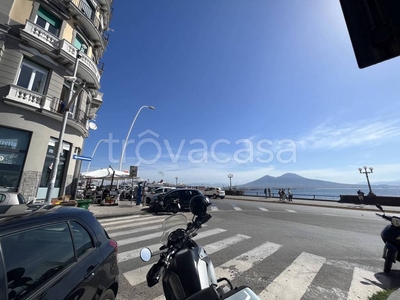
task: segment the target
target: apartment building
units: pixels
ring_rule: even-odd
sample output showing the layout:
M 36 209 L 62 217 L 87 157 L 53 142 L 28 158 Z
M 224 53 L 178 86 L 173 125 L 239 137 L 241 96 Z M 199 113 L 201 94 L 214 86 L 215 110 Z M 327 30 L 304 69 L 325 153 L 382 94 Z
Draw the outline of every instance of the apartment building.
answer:
M 103 94 L 99 92 L 102 69 L 100 60 L 107 46 L 108 40 L 107 30 L 112 16 L 112 0 L 0 0 L 0 190 L 21 192 L 26 197 L 32 196 L 41 199 L 45 198 L 55 155 L 55 149 L 61 127 L 65 105 L 78 88 L 81 92 L 76 97 L 75 105 L 68 110 L 68 118 L 56 180 L 52 197 L 74 193 L 81 163 L 73 158 L 74 154 L 81 154 L 85 138 L 89 135 L 90 123 L 94 120 L 103 100 Z M 76 77 L 86 82 L 85 89 L 80 89 L 78 84 L 70 79 L 76 69 Z

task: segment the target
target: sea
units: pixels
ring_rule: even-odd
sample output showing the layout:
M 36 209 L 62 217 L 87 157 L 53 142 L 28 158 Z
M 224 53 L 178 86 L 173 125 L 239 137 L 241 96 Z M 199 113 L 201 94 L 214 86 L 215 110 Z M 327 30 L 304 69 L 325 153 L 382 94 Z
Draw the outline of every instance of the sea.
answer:
M 315 199 L 323 200 L 340 201 L 340 195 L 357 195 L 358 188 L 308 188 L 291 188 L 292 193 L 294 198 Z M 376 188 L 372 187 L 372 192 L 378 196 L 395 196 L 400 197 L 400 187 L 394 187 Z M 264 189 L 244 189 L 243 191 L 244 195 L 260 196 L 264 196 Z M 272 196 L 278 197 L 278 189 L 271 189 Z M 368 188 L 359 188 L 367 195 L 369 192 Z

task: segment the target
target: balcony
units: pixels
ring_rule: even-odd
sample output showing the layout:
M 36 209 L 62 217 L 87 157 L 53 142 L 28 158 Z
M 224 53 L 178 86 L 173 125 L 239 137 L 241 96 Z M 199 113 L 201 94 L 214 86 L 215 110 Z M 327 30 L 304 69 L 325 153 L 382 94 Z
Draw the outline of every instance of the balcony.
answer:
M 59 38 L 48 32 L 39 26 L 27 20 L 24 28 L 20 30 L 21 38 L 36 49 L 45 50 L 47 54 L 63 64 L 73 65 L 75 62 L 75 58 L 78 50 L 70 43 L 64 39 L 60 40 Z M 100 80 L 101 76 L 99 70 L 94 62 L 87 55 L 82 53 L 78 70 L 78 76 L 87 81 L 88 86 L 92 86 L 98 90 L 100 87 Z
M 96 15 L 96 11 L 90 6 L 84 2 L 80 0 L 62 0 L 67 9 L 75 20 L 76 20 L 82 25 L 81 28 L 83 30 L 87 33 L 98 47 L 102 47 L 104 50 L 105 46 L 103 41 L 102 32 L 105 30 L 104 25 L 101 21 Z
M 78 77 L 85 80 L 89 83 L 93 82 L 97 85 L 95 85 L 96 89 L 100 89 L 100 84 L 99 84 L 101 76 L 96 64 L 85 54 L 81 52 L 81 57 L 79 61 Z M 77 54 L 78 49 L 70 43 L 63 39 L 60 44 L 60 53 L 61 57 L 67 60 L 71 63 L 75 63 L 75 59 Z
M 10 85 L 9 92 L 4 98 L 4 102 L 8 104 L 28 110 L 34 111 L 45 115 L 61 122 L 63 117 L 60 111 L 60 100 L 57 98 L 51 98 L 39 93 L 34 92 L 18 86 L 14 85 Z M 77 108 L 76 107 L 74 113 L 69 113 L 68 118 L 68 125 L 73 127 L 81 132 L 86 136 L 88 135 L 88 119 L 84 111 Z

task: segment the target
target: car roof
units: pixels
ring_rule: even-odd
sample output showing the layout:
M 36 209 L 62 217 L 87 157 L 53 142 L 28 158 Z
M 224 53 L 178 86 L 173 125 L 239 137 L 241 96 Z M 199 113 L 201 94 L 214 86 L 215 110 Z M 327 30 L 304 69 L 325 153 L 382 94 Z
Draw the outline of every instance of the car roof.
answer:
M 84 209 L 80 208 L 55 205 L 43 205 L 34 208 L 34 211 L 28 210 L 28 206 L 23 204 L 21 205 L 8 205 L 0 206 L 0 236 L 22 229 L 24 229 L 39 226 L 44 224 L 69 220 L 82 220 L 88 223 L 89 226 L 96 227 L 96 219 L 92 213 Z

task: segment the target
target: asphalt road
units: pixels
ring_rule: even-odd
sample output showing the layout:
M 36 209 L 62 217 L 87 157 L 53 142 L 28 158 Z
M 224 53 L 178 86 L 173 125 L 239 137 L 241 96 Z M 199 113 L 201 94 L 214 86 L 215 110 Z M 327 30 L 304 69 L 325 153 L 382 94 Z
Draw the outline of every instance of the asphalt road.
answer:
M 213 205 L 210 210 L 213 217 L 201 231 L 206 237 L 200 236 L 194 239 L 208 251 L 216 269 L 217 276 L 228 276 L 232 278 L 234 285 L 248 285 L 263 299 L 350 299 L 367 299 L 375 292 L 384 288 L 400 288 L 400 266 L 395 264 L 390 275 L 383 274 L 383 261 L 381 257 L 383 246 L 379 233 L 389 223 L 376 216 L 374 212 L 273 203 L 225 200 L 213 200 Z M 119 242 L 120 289 L 117 300 L 136 299 L 163 299 L 161 284 L 149 289 L 145 282 L 146 271 L 152 263 L 156 262 L 156 257 L 147 263 L 142 262 L 138 256 L 138 250 L 147 246 L 154 249 L 159 248 L 160 225 L 166 215 L 155 216 L 149 214 L 100 220 L 111 236 Z

